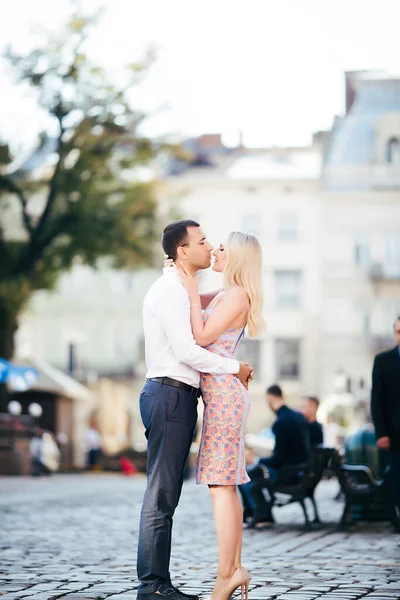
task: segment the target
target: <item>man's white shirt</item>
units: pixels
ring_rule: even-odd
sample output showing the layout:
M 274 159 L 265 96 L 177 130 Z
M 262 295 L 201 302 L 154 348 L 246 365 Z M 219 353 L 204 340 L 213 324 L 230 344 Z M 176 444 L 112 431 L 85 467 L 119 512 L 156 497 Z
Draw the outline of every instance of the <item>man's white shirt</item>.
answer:
M 169 267 L 163 269 L 163 275 L 151 286 L 144 299 L 143 316 L 147 378 L 162 377 L 168 377 L 173 378 L 197 388 L 200 383 L 200 372 L 218 374 L 235 374 L 239 372 L 240 365 L 237 360 L 225 358 L 212 353 L 197 345 L 192 333 L 190 321 L 190 305 L 188 295 L 181 283 L 175 268 Z

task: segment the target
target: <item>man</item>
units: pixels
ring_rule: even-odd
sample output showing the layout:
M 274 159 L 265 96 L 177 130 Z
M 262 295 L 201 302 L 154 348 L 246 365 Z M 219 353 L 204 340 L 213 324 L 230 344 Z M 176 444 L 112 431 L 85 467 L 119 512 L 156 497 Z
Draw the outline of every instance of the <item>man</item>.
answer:
M 394 323 L 394 330 L 396 345 L 393 349 L 379 354 L 375 357 L 372 376 L 371 411 L 372 418 L 375 428 L 378 448 L 389 452 L 389 463 L 391 467 L 391 478 L 397 506 L 400 511 L 400 315 Z
M 96 466 L 98 464 L 101 452 L 101 437 L 99 433 L 95 427 L 93 421 L 92 421 L 87 429 L 85 433 L 85 438 L 87 454 L 87 469 L 94 469 Z
M 317 421 L 317 413 L 319 406 L 319 401 L 317 397 L 313 396 L 307 396 L 302 399 L 300 407 L 300 411 L 308 421 L 309 434 L 310 438 L 310 445 L 312 449 L 319 445 L 323 444 L 323 428 L 321 424 Z
M 306 463 L 310 456 L 309 429 L 308 422 L 302 414 L 287 407 L 280 386 L 275 384 L 269 387 L 266 391 L 269 408 L 276 414 L 277 418 L 272 427 L 272 431 L 275 437 L 275 447 L 271 457 L 260 459 L 257 465 L 247 470 L 251 481 L 247 484 L 238 487 L 243 497 L 245 512 L 245 516 L 250 516 L 249 528 L 267 526 L 273 522 L 270 503 L 266 501 L 263 491 L 264 488 L 268 489 L 277 481 L 280 469 L 285 466 L 291 466 Z
M 169 571 L 171 547 L 172 519 L 180 497 L 186 460 L 188 456 L 197 419 L 197 399 L 199 395 L 200 372 L 220 374 L 236 374 L 245 386 L 252 375 L 252 369 L 246 364 L 214 354 L 196 345 L 191 331 L 189 298 L 179 279 L 176 269 L 167 267 L 162 276 L 150 288 L 145 298 L 143 308 L 147 378 L 140 397 L 140 408 L 148 442 L 147 459 L 147 486 L 143 502 L 140 525 L 137 569 L 140 582 L 138 599 L 143 600 L 171 600 L 198 599 L 198 596 L 184 594 L 172 586 Z M 173 222 L 163 231 L 162 244 L 165 253 L 174 260 L 178 259 L 192 276 L 199 270 L 210 267 L 212 248 L 198 223 L 190 220 Z

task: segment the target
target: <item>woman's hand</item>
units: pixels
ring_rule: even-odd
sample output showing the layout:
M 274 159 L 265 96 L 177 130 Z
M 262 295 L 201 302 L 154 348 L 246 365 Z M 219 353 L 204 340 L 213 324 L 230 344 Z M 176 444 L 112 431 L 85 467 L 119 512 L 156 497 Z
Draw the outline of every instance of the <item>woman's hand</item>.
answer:
M 181 263 L 177 263 L 176 265 L 179 278 L 182 284 L 186 290 L 191 301 L 196 302 L 200 302 L 198 287 L 199 286 L 200 272 L 194 277 L 186 271 L 184 267 Z
M 167 256 L 169 255 L 164 254 L 164 267 L 170 267 L 174 266 L 174 261 Z

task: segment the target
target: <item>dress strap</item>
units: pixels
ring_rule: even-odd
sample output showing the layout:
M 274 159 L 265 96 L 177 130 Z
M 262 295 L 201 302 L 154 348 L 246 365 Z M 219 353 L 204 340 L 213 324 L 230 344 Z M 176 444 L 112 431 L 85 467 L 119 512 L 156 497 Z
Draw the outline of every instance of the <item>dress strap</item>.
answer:
M 234 352 L 235 352 L 238 345 L 242 337 L 244 337 L 245 329 L 246 325 L 245 324 L 242 328 L 240 333 L 235 344 L 234 348 Z

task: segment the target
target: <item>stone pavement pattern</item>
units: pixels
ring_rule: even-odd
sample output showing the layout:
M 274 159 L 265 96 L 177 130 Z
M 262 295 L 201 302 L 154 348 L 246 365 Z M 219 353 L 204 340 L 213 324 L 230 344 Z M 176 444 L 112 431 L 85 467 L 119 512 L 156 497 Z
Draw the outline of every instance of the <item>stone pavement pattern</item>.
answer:
M 139 513 L 145 482 L 143 477 L 125 478 L 119 475 L 60 475 L 45 479 L 0 478 L 1 535 L 0 540 L 0 600 L 48 600 L 66 598 L 73 600 L 134 600 L 136 596 L 135 564 Z M 246 531 L 244 537 L 243 563 L 251 573 L 250 600 L 313 600 L 321 598 L 333 600 L 392 600 L 400 598 L 400 548 L 397 544 L 399 536 L 393 532 L 389 524 L 359 525 L 348 532 L 339 532 L 336 526 L 343 506 L 333 500 L 337 490 L 337 482 L 323 482 L 318 488 L 317 497 L 324 526 L 305 530 L 300 506 L 294 505 L 275 510 L 277 525 L 272 529 L 260 531 Z M 190 482 L 185 484 L 180 505 L 176 513 L 171 568 L 174 583 L 188 592 L 210 593 L 216 572 L 217 553 L 210 501 L 207 488 Z

